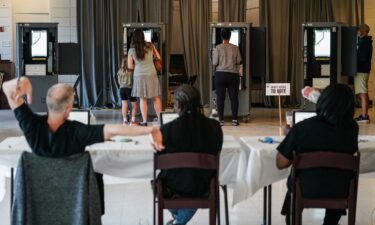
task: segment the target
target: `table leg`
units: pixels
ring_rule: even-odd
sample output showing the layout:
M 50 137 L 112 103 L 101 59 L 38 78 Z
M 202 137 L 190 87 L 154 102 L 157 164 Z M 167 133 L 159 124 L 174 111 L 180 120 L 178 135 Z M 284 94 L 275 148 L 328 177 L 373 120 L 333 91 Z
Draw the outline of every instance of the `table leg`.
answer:
M 268 221 L 267 225 L 271 225 L 272 211 L 272 185 L 269 185 L 268 188 L 268 219 L 267 223 Z
M 12 210 L 13 203 L 14 193 L 14 168 L 11 168 L 10 171 L 10 213 Z
M 267 225 L 267 187 L 266 185 L 263 189 L 263 224 L 261 225 Z
M 226 225 L 229 225 L 229 213 L 228 202 L 227 187 L 226 185 L 222 185 L 221 187 L 223 191 L 224 195 L 225 211 L 225 215 Z

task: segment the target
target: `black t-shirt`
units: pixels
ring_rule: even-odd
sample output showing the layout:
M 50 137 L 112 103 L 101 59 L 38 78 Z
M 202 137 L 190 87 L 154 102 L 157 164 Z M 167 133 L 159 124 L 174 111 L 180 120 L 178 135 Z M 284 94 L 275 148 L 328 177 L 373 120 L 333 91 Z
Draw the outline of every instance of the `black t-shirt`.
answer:
M 286 137 L 278 147 L 277 150 L 289 160 L 293 160 L 293 150 L 297 154 L 318 151 L 336 152 L 352 154 L 358 151 L 358 126 L 355 121 L 345 126 L 336 127 L 330 124 L 320 117 L 316 116 L 303 121 L 295 125 L 290 131 Z M 317 198 L 322 197 L 343 197 L 347 195 L 348 181 L 352 175 L 350 172 L 341 170 L 325 168 L 307 169 L 300 172 L 300 180 L 302 188 L 302 194 L 307 197 Z
M 47 121 L 47 116 L 41 116 L 34 114 L 26 104 L 24 104 L 15 109 L 14 112 L 16 117 L 29 145 L 34 153 L 40 156 L 53 157 L 64 157 L 75 154 L 84 152 L 86 147 L 86 146 L 104 141 L 103 125 L 86 125 L 76 121 L 67 121 L 59 127 L 55 133 L 52 133 L 49 128 Z
M 34 114 L 26 104 L 23 104 L 14 110 L 15 115 L 29 145 L 32 150 L 32 152 L 40 156 L 49 157 L 66 157 L 74 154 L 83 153 L 85 150 L 86 146 L 104 141 L 104 125 L 86 125 L 76 121 L 65 121 L 58 129 L 55 133 L 51 132 L 47 121 L 48 117 Z M 100 195 L 102 215 L 104 213 L 104 183 L 102 174 L 96 173 L 96 177 Z
M 193 152 L 206 153 L 216 155 L 221 150 L 223 142 L 223 133 L 220 125 L 216 120 L 209 119 L 202 115 L 195 119 L 193 119 L 188 115 L 182 116 L 171 122 L 160 127 L 163 137 L 163 143 L 166 148 L 162 153 Z M 163 179 L 165 185 L 176 194 L 188 196 L 198 196 L 206 193 L 209 189 L 209 182 L 213 175 L 212 171 L 205 170 L 184 168 L 185 169 L 174 169 L 162 171 L 159 177 Z

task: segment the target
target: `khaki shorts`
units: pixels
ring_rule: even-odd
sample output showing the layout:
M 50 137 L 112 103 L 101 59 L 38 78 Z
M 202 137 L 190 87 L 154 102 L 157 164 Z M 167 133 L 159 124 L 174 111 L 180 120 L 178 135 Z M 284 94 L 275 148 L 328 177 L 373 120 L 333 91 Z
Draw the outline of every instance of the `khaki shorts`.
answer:
M 368 93 L 368 86 L 369 74 L 367 73 L 357 73 L 354 79 L 355 94 Z

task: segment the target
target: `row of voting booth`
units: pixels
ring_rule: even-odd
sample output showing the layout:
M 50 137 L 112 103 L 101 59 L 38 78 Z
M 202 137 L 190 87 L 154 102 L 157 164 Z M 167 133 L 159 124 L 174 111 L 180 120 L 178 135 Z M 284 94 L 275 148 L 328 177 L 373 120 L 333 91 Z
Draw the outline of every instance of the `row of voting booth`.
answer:
M 17 23 L 16 44 L 16 76 L 29 76 L 33 85 L 39 87 L 34 89 L 34 100 L 31 108 L 35 111 L 46 112 L 45 99 L 46 93 L 49 87 L 58 82 L 58 75 L 65 74 L 80 74 L 80 52 L 78 44 L 58 43 L 58 23 Z M 322 89 L 331 83 L 351 83 L 356 71 L 357 41 L 357 28 L 338 23 L 304 23 L 302 27 L 302 56 L 300 65 L 301 83 L 303 87 L 307 85 Z M 222 28 L 229 28 L 232 32 L 230 43 L 238 46 L 240 50 L 242 61 L 240 72 L 239 99 L 240 103 L 239 114 L 245 122 L 249 119 L 251 106 L 250 99 L 252 81 L 257 80 L 264 83 L 267 69 L 267 36 L 265 27 L 253 27 L 248 23 L 234 23 L 209 23 L 209 51 L 207 55 L 210 64 L 208 73 L 210 86 L 209 106 L 212 113 L 216 106 L 215 101 L 216 97 L 213 83 L 215 70 L 212 64 L 212 52 L 215 47 L 222 42 L 220 34 Z M 167 102 L 169 90 L 169 69 L 167 34 L 165 25 L 161 23 L 122 23 L 123 33 L 122 48 L 125 56 L 130 47 L 132 35 L 135 29 L 143 29 L 146 41 L 152 42 L 160 53 L 163 60 L 163 70 L 158 73 L 162 92 L 161 96 L 163 111 L 167 106 Z M 225 116 L 230 115 L 230 107 L 229 100 L 227 96 L 225 106 Z M 78 53 L 71 59 L 72 52 Z M 150 113 L 153 114 L 153 107 L 150 106 Z

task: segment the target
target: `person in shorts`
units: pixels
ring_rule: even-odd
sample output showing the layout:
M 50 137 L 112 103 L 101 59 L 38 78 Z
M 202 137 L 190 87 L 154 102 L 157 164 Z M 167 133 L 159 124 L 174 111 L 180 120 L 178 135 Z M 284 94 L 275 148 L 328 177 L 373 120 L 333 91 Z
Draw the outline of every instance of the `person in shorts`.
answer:
M 125 125 L 137 125 L 136 120 L 137 102 L 137 98 L 131 95 L 132 91 L 133 80 L 132 76 L 132 72 L 128 70 L 127 65 L 127 60 L 126 62 L 127 56 L 122 59 L 121 67 L 117 73 L 119 85 L 120 85 L 120 90 L 119 90 L 122 103 L 122 107 L 123 123 Z M 128 115 L 128 101 L 132 102 L 131 103 L 131 120 L 129 120 Z
M 370 119 L 368 113 L 369 104 L 368 87 L 369 74 L 371 69 L 372 47 L 372 37 L 368 35 L 370 29 L 368 25 L 364 24 L 359 27 L 358 33 L 359 35 L 358 41 L 357 62 L 357 73 L 354 80 L 355 92 L 356 96 L 360 97 L 361 101 L 361 106 L 362 110 L 361 115 L 354 119 L 359 123 L 369 123 Z

